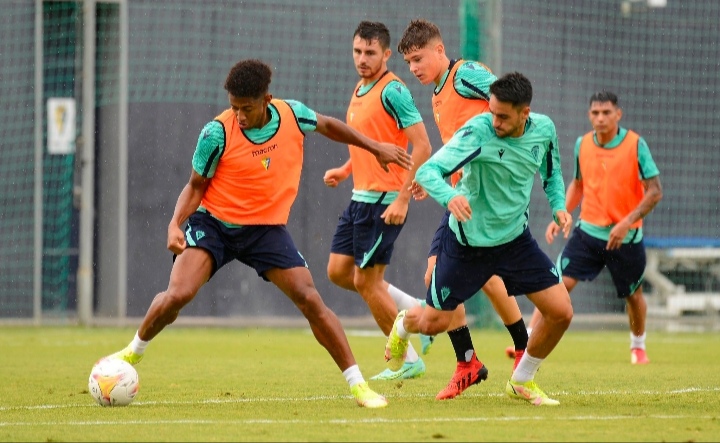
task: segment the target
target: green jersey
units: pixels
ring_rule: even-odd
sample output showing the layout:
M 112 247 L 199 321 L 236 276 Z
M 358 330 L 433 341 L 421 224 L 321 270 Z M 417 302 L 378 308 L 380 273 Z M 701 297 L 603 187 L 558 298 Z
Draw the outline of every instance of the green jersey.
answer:
M 528 227 L 530 198 L 536 172 L 540 172 L 544 190 L 554 216 L 558 210 L 565 210 L 565 188 L 561 171 L 558 140 L 554 124 L 550 118 L 542 114 L 530 113 L 523 136 L 498 138 L 492 125 L 493 114 L 485 113 L 476 116 L 467 121 L 440 150 L 418 169 L 415 180 L 437 201 L 445 208 L 453 197 L 464 195 L 473 210 L 471 219 L 461 224 L 451 214 L 449 225 L 461 244 L 477 247 L 497 246 L 512 241 Z M 463 176 L 454 189 L 445 179 L 462 168 Z
M 477 61 L 463 61 L 461 66 L 457 70 L 453 80 L 453 86 L 459 95 L 466 98 L 478 98 L 488 100 L 490 95 L 489 87 L 497 78 L 489 69 Z M 435 88 L 435 94 L 437 94 L 442 90 L 445 83 L 450 72 L 449 68 L 443 75 L 439 83 Z M 450 67 L 452 68 L 452 61 Z

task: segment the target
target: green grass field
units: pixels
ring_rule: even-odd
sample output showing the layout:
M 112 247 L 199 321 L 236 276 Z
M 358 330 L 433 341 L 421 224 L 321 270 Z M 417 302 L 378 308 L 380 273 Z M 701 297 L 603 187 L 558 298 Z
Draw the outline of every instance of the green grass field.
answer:
M 429 371 L 422 379 L 400 382 L 370 382 L 372 388 L 386 395 L 391 403 L 386 409 L 370 410 L 357 407 L 339 370 L 307 330 L 193 328 L 169 327 L 148 348 L 145 360 L 137 366 L 142 385 L 135 401 L 129 407 L 105 408 L 96 405 L 86 390 L 88 375 L 95 359 L 124 347 L 134 334 L 134 329 L 62 327 L 47 328 L 0 327 L 0 375 L 0 441 L 512 441 L 720 441 L 720 341 L 717 333 L 649 333 L 648 350 L 652 363 L 642 367 L 630 366 L 627 331 L 569 331 L 535 378 L 541 388 L 562 402 L 558 408 L 537 407 L 505 397 L 503 389 L 511 370 L 511 361 L 504 356 L 509 334 L 495 330 L 473 330 L 474 344 L 490 372 L 488 380 L 450 401 L 435 401 L 434 395 L 445 386 L 455 366 L 454 355 L 447 336 L 440 336 L 425 360 Z M 366 331 L 348 331 L 349 340 L 366 379 L 384 369 L 384 338 Z

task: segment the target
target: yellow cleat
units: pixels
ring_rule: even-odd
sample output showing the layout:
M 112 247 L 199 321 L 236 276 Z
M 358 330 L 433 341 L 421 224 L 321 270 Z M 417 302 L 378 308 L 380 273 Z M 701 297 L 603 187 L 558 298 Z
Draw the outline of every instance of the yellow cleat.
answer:
M 382 408 L 387 406 L 388 402 L 385 397 L 370 389 L 367 382 L 362 382 L 351 387 L 351 392 L 356 401 L 359 406 L 367 408 Z
M 536 406 L 556 406 L 560 404 L 559 401 L 549 398 L 537 385 L 533 380 L 523 383 L 514 382 L 511 378 L 506 385 L 505 391 L 511 398 L 524 400 Z
M 120 359 L 125 361 L 133 366 L 139 363 L 143 358 L 143 354 L 138 354 L 134 353 L 129 345 L 122 350 L 108 356 L 105 358 L 112 359 Z
M 397 328 L 398 322 L 402 322 L 408 310 L 403 310 L 398 313 L 386 343 L 385 354 L 385 359 L 387 363 L 387 367 L 392 371 L 399 371 L 404 364 L 409 344 L 409 340 L 400 338 L 397 332 Z

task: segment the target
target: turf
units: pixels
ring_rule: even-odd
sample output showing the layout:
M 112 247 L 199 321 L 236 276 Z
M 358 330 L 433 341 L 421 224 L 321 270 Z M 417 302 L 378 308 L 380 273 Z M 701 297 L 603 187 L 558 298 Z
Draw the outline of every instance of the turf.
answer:
M 508 441 L 717 441 L 720 437 L 720 347 L 717 333 L 649 333 L 648 354 L 653 362 L 646 366 L 631 366 L 627 331 L 570 331 L 542 367 L 535 380 L 551 396 L 561 401 L 560 407 L 534 407 L 503 394 L 512 363 L 503 353 L 510 339 L 504 330 L 472 330 L 474 342 L 481 359 L 491 371 L 487 381 L 472 387 L 457 399 L 439 402 L 433 397 L 445 386 L 454 368 L 454 356 L 447 336 L 440 336 L 425 360 L 429 371 L 423 378 L 407 381 L 370 381 L 371 387 L 387 396 L 391 405 L 378 411 L 359 408 L 351 398 L 346 383 L 328 355 L 316 342 L 308 329 L 167 328 L 148 348 L 145 359 L 137 367 L 142 385 L 137 398 L 129 407 L 105 408 L 96 405 L 87 391 L 87 379 L 94 360 L 124 347 L 135 332 L 131 329 L 64 327 L 0 327 L 0 375 L 0 441 Z M 366 379 L 383 370 L 384 337 L 364 331 L 348 331 L 350 343 Z

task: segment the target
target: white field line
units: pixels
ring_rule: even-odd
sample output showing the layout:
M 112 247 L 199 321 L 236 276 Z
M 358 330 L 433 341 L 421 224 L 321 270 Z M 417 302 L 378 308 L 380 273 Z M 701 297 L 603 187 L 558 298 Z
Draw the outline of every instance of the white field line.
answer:
M 617 416 L 596 416 L 592 415 L 572 416 L 549 416 L 471 417 L 433 417 L 388 419 L 379 417 L 364 419 L 344 419 L 310 420 L 257 419 L 233 420 L 182 419 L 178 420 L 105 420 L 71 421 L 25 422 L 0 422 L 0 427 L 11 427 L 64 426 L 131 425 L 158 425 L 162 424 L 187 425 L 201 424 L 214 425 L 293 424 L 318 425 L 329 424 L 352 424 L 437 423 L 446 422 L 450 423 L 463 422 L 503 422 L 536 420 L 549 421 L 608 421 L 635 420 L 639 418 L 667 420 L 716 420 L 717 416 L 679 415 L 648 415 L 640 417 L 623 415 Z
M 280 403 L 303 402 L 332 401 L 342 399 L 352 399 L 352 396 L 321 396 L 299 397 L 266 397 L 231 399 L 211 399 L 196 401 L 137 401 L 132 403 L 131 408 L 159 405 L 193 405 L 253 403 L 270 403 L 275 402 Z M 552 392 L 553 396 L 573 395 L 594 396 L 653 395 L 678 395 L 702 392 L 720 392 L 720 387 L 701 388 L 696 386 L 681 389 L 668 391 L 634 390 L 581 391 L 573 392 Z M 0 406 L 0 412 L 9 411 L 62 409 L 75 408 L 98 408 L 97 404 L 90 401 L 80 404 L 37 405 L 25 406 Z M 434 397 L 434 394 L 426 394 L 398 395 L 386 395 L 387 398 L 417 398 Z M 505 393 L 484 393 L 478 394 L 464 393 L 462 397 L 504 397 Z

